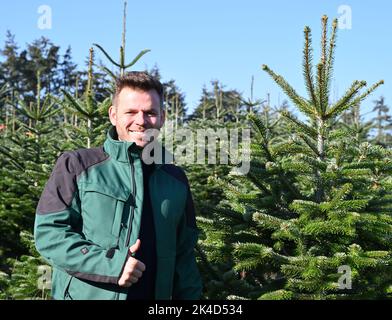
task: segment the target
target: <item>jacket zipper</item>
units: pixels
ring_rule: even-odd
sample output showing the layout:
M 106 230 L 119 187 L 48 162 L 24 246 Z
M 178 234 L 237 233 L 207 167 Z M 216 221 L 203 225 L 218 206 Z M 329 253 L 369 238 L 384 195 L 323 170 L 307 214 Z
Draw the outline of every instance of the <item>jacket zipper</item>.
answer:
M 132 156 L 130 157 L 131 161 L 131 175 L 133 187 L 132 194 L 134 202 L 131 208 L 130 220 L 130 224 L 128 230 L 126 241 L 126 246 L 128 247 L 129 245 L 131 232 L 132 230 L 133 219 L 135 206 L 136 204 L 136 188 L 135 177 L 134 160 Z

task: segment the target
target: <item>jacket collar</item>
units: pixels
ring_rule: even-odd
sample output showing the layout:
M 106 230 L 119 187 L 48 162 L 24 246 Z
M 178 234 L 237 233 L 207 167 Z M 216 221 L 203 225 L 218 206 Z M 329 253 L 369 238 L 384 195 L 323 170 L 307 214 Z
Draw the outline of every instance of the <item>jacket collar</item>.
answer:
M 115 125 L 111 127 L 108 131 L 106 140 L 104 143 L 104 148 L 105 152 L 109 154 L 113 158 L 118 161 L 121 162 L 129 163 L 129 156 L 135 157 L 137 158 L 141 156 L 142 149 L 137 146 L 134 142 L 120 141 L 118 140 L 118 136 Z
M 142 149 L 133 142 L 121 141 L 118 140 L 118 135 L 115 126 L 111 126 L 107 133 L 107 137 L 104 143 L 104 148 L 105 152 L 109 154 L 109 156 L 120 162 L 128 163 L 130 162 L 129 157 L 131 156 L 134 158 L 142 158 Z M 173 159 L 173 154 L 166 149 L 161 145 L 162 151 L 162 155 L 163 159 L 162 160 L 163 164 L 155 164 L 155 167 L 158 168 L 165 164 L 165 159 Z

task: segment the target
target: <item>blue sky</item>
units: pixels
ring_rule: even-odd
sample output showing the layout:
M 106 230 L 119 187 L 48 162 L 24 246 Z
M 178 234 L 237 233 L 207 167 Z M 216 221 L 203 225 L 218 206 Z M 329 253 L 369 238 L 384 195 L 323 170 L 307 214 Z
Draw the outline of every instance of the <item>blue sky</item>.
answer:
M 210 86 L 210 81 L 218 79 L 229 89 L 237 89 L 249 98 L 251 77 L 254 76 L 254 96 L 263 99 L 270 93 L 272 105 L 286 98 L 283 93 L 261 68 L 264 63 L 287 79 L 300 94 L 305 94 L 302 72 L 303 27 L 307 25 L 311 27 L 315 52 L 314 62 L 318 60 L 321 25 L 320 18 L 325 13 L 332 19 L 341 15 L 338 10 L 341 5 L 348 5 L 352 10 L 352 29 L 339 29 L 335 62 L 335 69 L 332 94 L 333 98 L 343 94 L 353 80 L 366 80 L 369 85 L 383 78 L 386 83 L 362 104 L 362 111 L 367 113 L 372 107 L 372 101 L 383 94 L 388 105 L 392 106 L 392 62 L 391 58 L 392 2 L 388 0 L 298 0 L 294 1 L 284 0 L 267 1 L 263 0 L 188 0 L 142 1 L 128 0 L 126 58 L 131 59 L 142 49 L 152 49 L 134 67 L 134 69 L 152 68 L 156 64 L 160 69 L 164 80 L 175 79 L 178 85 L 186 95 L 186 102 L 191 110 L 197 105 L 203 85 Z M 7 28 L 13 32 L 20 47 L 42 36 L 48 37 L 56 44 L 61 46 L 63 54 L 67 46 L 71 45 L 74 59 L 82 69 L 90 46 L 94 43 L 99 43 L 114 57 L 118 58 L 121 42 L 123 1 L 82 0 L 1 0 L 0 23 L 0 42 L 3 47 Z M 52 29 L 38 29 L 39 14 L 37 9 L 42 5 L 48 5 L 52 10 Z M 97 53 L 97 57 L 107 62 L 103 54 Z

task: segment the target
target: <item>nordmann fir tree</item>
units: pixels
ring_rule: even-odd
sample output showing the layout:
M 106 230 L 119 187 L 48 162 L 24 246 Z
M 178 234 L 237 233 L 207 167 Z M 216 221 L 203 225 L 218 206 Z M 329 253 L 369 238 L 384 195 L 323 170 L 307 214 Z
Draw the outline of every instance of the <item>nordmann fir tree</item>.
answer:
M 331 36 L 327 40 L 327 16 L 322 17 L 321 59 L 317 66 L 316 77 L 312 71 L 312 53 L 310 28 L 306 26 L 303 67 L 306 87 L 309 95 L 308 99 L 302 97 L 280 76 L 264 64 L 263 68 L 283 90 L 307 121 L 301 121 L 287 111 L 281 114 L 295 132 L 287 141 L 271 140 L 271 131 L 260 118 L 250 115 L 254 128 L 251 169 L 247 177 L 253 186 L 244 193 L 238 186 L 238 177 L 226 190 L 230 203 L 230 212 L 238 222 L 231 230 L 233 236 L 236 232 L 239 240 L 234 246 L 234 268 L 252 288 L 244 297 L 264 299 L 313 299 L 380 298 L 390 297 L 392 280 L 391 259 L 392 219 L 390 215 L 392 204 L 391 188 L 392 152 L 366 142 L 360 142 L 356 136 L 347 136 L 347 131 L 336 129 L 335 119 L 345 111 L 356 106 L 383 82 L 378 82 L 363 93 L 359 92 L 367 84 L 363 81 L 356 81 L 336 103 L 330 104 L 329 91 L 332 74 L 337 26 L 337 19 L 333 22 Z
M 208 129 L 215 133 L 218 139 L 220 130 L 240 129 L 247 127 L 246 115 L 244 116 L 243 100 L 238 92 L 234 90 L 216 90 L 218 87 L 216 82 L 212 82 L 213 87 L 212 90 L 203 89 L 199 104 L 184 124 L 183 128 L 192 130 L 193 137 L 197 139 L 197 131 L 201 132 L 203 129 L 207 133 Z M 195 202 L 197 213 L 203 216 L 209 216 L 212 208 L 216 206 L 222 198 L 222 192 L 220 187 L 212 180 L 208 180 L 209 177 L 226 176 L 231 170 L 230 166 L 219 163 L 221 159 L 217 159 L 215 164 L 208 162 L 208 154 L 206 153 L 203 164 L 189 165 L 185 165 L 184 167 L 191 182 L 192 192 Z M 222 115 L 221 119 L 217 119 L 217 114 Z M 198 147 L 195 144 L 195 155 Z M 235 114 L 231 110 L 238 110 Z M 222 140 L 215 140 L 221 144 Z M 208 141 L 211 142 L 212 134 Z M 216 104 L 220 104 L 217 109 Z M 220 112 L 216 112 L 219 107 Z
M 220 163 L 219 158 L 217 164 L 195 165 L 187 166 L 186 170 L 191 183 L 197 215 L 198 227 L 202 230 L 197 249 L 197 255 L 205 289 L 204 294 L 205 299 L 217 299 L 236 298 L 240 295 L 246 295 L 252 288 L 249 284 L 238 278 L 233 270 L 234 263 L 231 255 L 233 248 L 232 243 L 236 241 L 233 236 L 233 229 L 238 220 L 230 221 L 233 217 L 232 212 L 222 205 L 218 216 L 216 215 L 217 207 L 224 197 L 225 183 L 221 183 L 218 177 L 224 177 L 229 175 L 234 166 L 228 153 L 229 162 L 227 165 Z M 243 113 L 250 105 L 256 109 L 261 102 L 260 100 L 245 100 L 237 92 L 232 90 L 216 95 L 216 90 L 209 92 L 203 88 L 203 95 L 200 100 L 199 110 L 195 110 L 193 120 L 188 123 L 191 129 L 200 129 L 211 128 L 217 133 L 221 130 L 228 131 L 232 129 L 237 129 L 240 135 L 242 129 L 246 129 L 250 126 Z M 233 114 L 233 117 L 224 116 L 217 122 L 217 113 L 214 107 L 217 100 L 221 104 L 220 109 L 224 111 L 219 114 Z M 220 139 L 217 155 L 223 151 L 229 152 Z M 209 157 L 206 153 L 206 162 Z M 241 217 L 241 224 L 244 222 Z
M 27 229 L 31 227 L 34 219 L 35 203 L 38 199 L 45 182 L 48 175 L 49 169 L 46 165 L 48 159 L 56 156 L 60 147 L 52 133 L 57 130 L 57 126 L 51 121 L 54 116 L 59 110 L 51 96 L 48 94 L 44 100 L 40 97 L 41 93 L 40 80 L 38 80 L 36 101 L 27 105 L 22 99 L 18 99 L 13 105 L 18 117 L 15 121 L 17 126 L 17 131 L 13 134 L 6 134 L 2 137 L 3 142 L 0 147 L 0 153 L 4 161 L 4 165 L 0 169 L 2 172 L 1 189 L 2 216 L 1 223 L 5 223 L 8 221 L 15 227 L 10 227 L 7 232 L 1 233 L 1 237 L 9 237 L 10 242 L 15 244 L 15 236 L 12 231 Z M 17 250 L 12 245 L 7 248 L 17 254 L 19 250 Z M 7 242 L 1 242 L 6 246 Z M 32 211 L 31 215 L 26 212 Z M 40 78 L 39 72 L 37 78 Z
M 243 270 L 237 272 L 233 270 L 234 264 L 232 253 L 234 249 L 233 244 L 244 239 L 251 239 L 252 233 L 244 229 L 245 223 L 242 214 L 242 209 L 237 204 L 246 200 L 258 198 L 256 193 L 251 194 L 252 184 L 245 176 L 239 176 L 229 184 L 218 177 L 228 177 L 234 165 L 225 165 L 220 164 L 205 166 L 200 171 L 200 164 L 186 169 L 195 190 L 194 195 L 198 218 L 198 224 L 202 232 L 197 248 L 199 263 L 205 286 L 204 297 L 208 299 L 244 299 L 244 297 L 258 297 L 259 280 Z M 290 132 L 289 128 L 278 118 L 278 114 L 271 107 L 268 101 L 253 98 L 253 79 L 252 77 L 251 92 L 251 97 L 246 99 L 234 91 L 229 92 L 230 99 L 223 99 L 223 107 L 227 115 L 231 113 L 235 117 L 224 117 L 224 122 L 217 126 L 215 112 L 210 113 L 212 120 L 202 118 L 191 121 L 204 127 L 211 127 L 217 129 L 225 128 L 230 129 L 235 128 L 239 130 L 250 128 L 243 113 L 247 111 L 259 115 L 269 133 L 267 139 L 284 141 Z M 288 104 L 284 102 L 278 109 L 286 109 Z M 253 147 L 252 154 L 257 153 L 257 149 Z M 227 200 L 222 201 L 224 192 Z M 231 209 L 231 205 L 236 206 L 235 210 Z M 246 215 L 246 222 L 250 215 Z M 205 101 L 202 96 L 201 103 Z M 246 277 L 247 281 L 243 281 Z
M 247 241 L 252 242 L 260 241 L 257 230 L 250 228 L 252 213 L 252 205 L 256 207 L 273 205 L 273 200 L 271 196 L 261 197 L 257 187 L 265 188 L 258 180 L 261 171 L 254 168 L 262 167 L 263 163 L 259 163 L 258 160 L 251 160 L 251 172 L 246 175 L 233 176 L 229 174 L 227 178 L 222 175 L 218 177 L 210 177 L 209 182 L 218 187 L 224 194 L 225 200 L 221 201 L 217 207 L 211 210 L 210 214 L 211 218 L 200 217 L 198 221 L 204 232 L 206 238 L 201 241 L 202 248 L 207 252 L 207 256 L 215 271 L 219 269 L 218 276 L 211 277 L 206 283 L 207 297 L 215 299 L 246 299 L 259 297 L 260 291 L 260 281 L 257 275 L 245 269 L 235 269 L 236 260 L 233 254 L 236 243 Z M 279 121 L 275 114 L 268 117 L 263 113 L 258 118 L 265 129 L 265 136 L 264 145 L 251 145 L 251 153 L 253 158 L 263 154 L 261 148 L 266 148 L 269 142 L 280 138 L 281 131 L 277 130 Z M 275 176 L 270 176 L 269 182 L 277 191 L 279 183 Z M 264 176 L 265 182 L 268 177 Z
M 6 84 L 0 87 L 0 134 L 2 135 L 7 131 L 8 119 L 8 105 L 6 101 L 7 100 L 7 96 L 9 92 L 9 89 L 7 84 Z
M 392 143 L 392 137 L 391 133 L 392 125 L 392 117 L 389 113 L 389 107 L 385 103 L 385 98 L 381 96 L 378 100 L 374 101 L 375 105 L 372 111 L 377 113 L 373 119 L 374 123 L 375 121 L 376 135 L 374 139 L 376 144 L 381 145 L 385 147 L 390 147 Z
M 37 285 L 38 275 L 37 266 L 45 263 L 36 251 L 31 249 L 28 239 L 32 238 L 35 209 L 40 195 L 50 173 L 51 169 L 47 163 L 58 155 L 60 147 L 59 142 L 58 126 L 54 122 L 54 118 L 59 109 L 51 95 L 47 93 L 45 99 L 41 98 L 41 79 L 39 71 L 37 77 L 37 92 L 36 101 L 26 104 L 24 100 L 18 99 L 13 106 L 18 116 L 16 120 L 17 129 L 15 133 L 4 135 L 0 150 L 3 165 L 0 169 L 2 177 L 0 184 L 1 193 L 0 198 L 2 204 L 0 208 L 1 252 L 3 256 L 9 258 L 5 261 L 1 261 L 10 277 L 1 277 L 6 280 L 1 294 L 3 298 L 20 299 L 39 296 L 43 297 Z
M 23 246 L 27 249 L 27 253 L 22 255 L 17 259 L 9 259 L 9 264 L 12 265 L 12 272 L 10 276 L 5 277 L 0 274 L 0 283 L 5 280 L 4 286 L 5 290 L 0 291 L 0 299 L 4 299 L 23 300 L 27 299 L 32 300 L 45 300 L 50 299 L 51 285 L 51 268 L 44 259 L 37 251 L 35 247 L 33 234 L 29 231 L 22 231 L 20 234 L 20 240 Z
M 88 77 L 86 88 L 83 97 L 79 98 L 74 96 L 69 92 L 65 90 L 62 90 L 65 98 L 61 103 L 69 112 L 75 113 L 78 117 L 78 123 L 64 123 L 64 128 L 67 139 L 62 149 L 89 148 L 99 145 L 105 138 L 109 123 L 107 120 L 107 113 L 111 103 L 111 99 L 109 96 L 101 102 L 97 101 L 94 96 L 93 87 L 94 76 L 93 75 L 94 51 L 91 47 L 89 56 Z
M 120 47 L 120 58 L 118 63 L 103 49 L 103 47 L 98 44 L 94 44 L 106 57 L 113 65 L 119 68 L 120 76 L 124 75 L 126 70 L 134 65 L 142 56 L 150 51 L 150 49 L 145 49 L 140 52 L 130 63 L 126 64 L 126 58 L 125 54 L 126 50 L 126 24 L 127 4 L 127 0 L 124 0 L 123 19 L 122 45 Z M 103 67 L 102 69 L 114 79 L 116 79 L 117 75 L 107 68 Z

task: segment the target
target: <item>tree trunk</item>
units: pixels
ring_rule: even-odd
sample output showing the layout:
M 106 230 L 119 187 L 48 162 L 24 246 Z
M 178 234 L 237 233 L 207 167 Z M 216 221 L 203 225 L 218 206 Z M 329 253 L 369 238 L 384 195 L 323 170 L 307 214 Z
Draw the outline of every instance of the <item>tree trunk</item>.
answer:
M 317 129 L 318 133 L 317 140 L 317 145 L 318 155 L 317 159 L 320 163 L 324 161 L 325 144 L 324 131 L 324 120 L 318 117 L 317 122 Z M 324 196 L 323 183 L 320 170 L 318 169 L 317 168 L 316 174 L 317 184 L 316 197 L 316 201 L 319 203 L 323 201 Z

